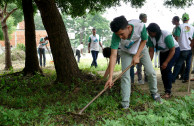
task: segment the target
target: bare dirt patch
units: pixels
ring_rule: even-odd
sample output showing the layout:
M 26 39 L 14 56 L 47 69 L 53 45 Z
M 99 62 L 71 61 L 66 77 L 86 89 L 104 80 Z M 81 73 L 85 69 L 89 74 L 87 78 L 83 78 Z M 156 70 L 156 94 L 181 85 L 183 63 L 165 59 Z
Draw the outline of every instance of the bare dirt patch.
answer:
M 176 97 L 179 96 L 184 96 L 188 94 L 188 83 L 182 83 L 182 80 L 177 80 L 175 81 L 177 82 L 173 83 L 172 88 L 172 95 Z M 157 75 L 158 89 L 160 94 L 164 94 L 164 88 L 160 72 L 160 70 L 156 70 Z M 146 84 L 138 84 L 137 76 L 135 74 L 135 86 L 136 84 L 138 88 L 144 90 L 145 92 L 149 92 L 149 87 L 147 82 L 144 83 Z M 194 81 L 190 81 L 191 85 L 190 89 L 194 90 Z M 122 71 L 117 71 L 119 72 L 114 72 L 114 77 L 118 76 L 121 72 Z M 105 71 L 100 71 L 97 73 L 103 76 L 104 72 Z M 194 78 L 194 74 L 193 75 L 192 73 L 191 78 Z

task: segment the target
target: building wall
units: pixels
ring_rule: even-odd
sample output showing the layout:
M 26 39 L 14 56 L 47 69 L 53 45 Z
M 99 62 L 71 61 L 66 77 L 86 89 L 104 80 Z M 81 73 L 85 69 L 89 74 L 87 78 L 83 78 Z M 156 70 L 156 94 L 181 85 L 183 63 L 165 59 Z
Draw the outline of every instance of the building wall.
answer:
M 23 21 L 19 23 L 15 32 L 12 33 L 10 37 L 10 46 L 11 44 L 14 48 L 17 44 L 21 44 L 21 43 L 25 45 L 25 34 L 24 25 L 24 21 Z M 41 37 L 43 37 L 47 36 L 46 30 L 38 30 L 34 31 L 36 32 L 36 39 L 37 47 L 39 42 L 39 41 Z M 5 43 L 4 40 L 2 41 L 0 41 L 1 46 L 4 47 L 5 47 Z

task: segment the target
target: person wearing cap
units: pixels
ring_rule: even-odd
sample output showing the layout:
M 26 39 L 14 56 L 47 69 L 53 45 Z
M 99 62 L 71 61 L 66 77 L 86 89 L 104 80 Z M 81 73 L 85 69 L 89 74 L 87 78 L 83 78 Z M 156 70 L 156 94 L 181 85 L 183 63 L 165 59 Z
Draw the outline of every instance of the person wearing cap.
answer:
M 191 38 L 193 41 L 194 35 L 194 27 L 192 25 L 188 24 L 189 20 L 189 15 L 186 13 L 185 12 L 182 16 L 182 18 L 183 24 L 180 24 L 176 29 L 174 33 L 175 38 L 179 44 L 180 50 L 180 55 L 175 65 L 173 73 L 173 81 L 174 83 L 177 76 L 184 61 L 186 61 L 186 67 L 184 73 L 183 79 L 182 82 L 185 83 L 189 81 L 189 76 L 191 61 L 192 53 L 190 43 L 191 45 Z
M 38 50 L 39 58 L 39 62 L 41 67 L 44 66 L 45 68 L 46 62 L 45 48 L 49 49 L 48 48 L 47 46 L 48 42 L 48 36 L 44 36 L 46 37 L 42 37 L 39 42 Z M 42 62 L 43 59 L 43 64 Z
M 178 16 L 174 16 L 172 20 L 172 24 L 176 26 L 174 27 L 172 32 L 173 36 L 174 38 L 175 36 L 174 34 L 176 29 L 180 24 L 179 22 L 180 20 L 180 18 Z M 183 62 L 183 63 L 180 70 L 178 76 L 177 74 L 177 79 L 182 80 L 183 78 L 185 66 L 185 62 Z M 180 74 L 180 79 L 179 77 Z
M 110 67 L 109 76 L 107 81 L 105 84 L 105 89 L 108 85 L 111 88 L 114 84 L 113 82 L 112 84 L 113 78 L 113 72 L 114 70 L 117 53 L 118 48 L 120 48 L 120 52 L 121 60 L 122 71 L 124 71 L 130 64 L 135 65 L 140 62 L 144 65 L 145 70 L 148 77 L 148 83 L 151 95 L 153 99 L 161 103 L 160 99 L 160 95 L 156 92 L 158 91 L 157 86 L 157 82 L 156 73 L 152 65 L 152 64 L 148 51 L 147 47 L 145 46 L 147 41 L 148 36 L 146 31 L 145 24 L 138 21 L 130 21 L 128 22 L 124 16 L 120 16 L 115 18 L 114 18 L 112 22 L 110 23 L 110 27 L 113 33 L 111 43 L 111 51 L 110 62 Z M 128 70 L 122 75 L 121 80 L 121 94 L 122 98 L 121 105 L 120 107 L 124 109 L 128 109 L 129 107 L 131 91 L 131 88 L 130 71 Z M 142 55 L 142 57 L 140 60 L 140 55 Z
M 160 69 L 162 77 L 162 80 L 164 85 L 165 93 L 162 97 L 163 98 L 170 98 L 171 94 L 172 82 L 172 67 L 173 67 L 175 62 L 179 56 L 180 50 L 179 46 L 175 39 L 174 38 L 171 33 L 165 30 L 161 30 L 157 23 L 150 23 L 147 29 L 149 35 L 147 45 L 149 48 L 149 53 L 152 60 L 154 53 L 154 49 L 159 50 L 160 50 L 160 65 L 161 65 Z
M 88 53 L 90 53 L 90 50 L 92 55 L 93 60 L 91 65 L 92 66 L 90 67 L 95 66 L 96 69 L 97 65 L 97 61 L 99 50 L 99 46 L 101 46 L 103 51 L 103 46 L 102 46 L 101 42 L 100 37 L 97 33 L 96 35 L 96 30 L 94 27 L 92 30 L 92 35 L 89 36 L 89 38 L 88 43 L 89 41 L 88 48 Z

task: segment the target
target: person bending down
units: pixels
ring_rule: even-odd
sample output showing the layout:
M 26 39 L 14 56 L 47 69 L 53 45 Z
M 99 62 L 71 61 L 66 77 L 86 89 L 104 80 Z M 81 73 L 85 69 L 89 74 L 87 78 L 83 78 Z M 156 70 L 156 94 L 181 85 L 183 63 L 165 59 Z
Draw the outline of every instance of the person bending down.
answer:
M 148 77 L 148 82 L 151 95 L 153 99 L 160 102 L 160 95 L 156 92 L 158 91 L 157 86 L 157 80 L 155 71 L 152 65 L 152 64 L 148 51 L 147 47 L 145 46 L 148 38 L 147 32 L 144 24 L 138 21 L 130 21 L 128 22 L 124 16 L 119 16 L 121 17 L 116 17 L 110 24 L 111 29 L 113 33 L 111 43 L 111 47 L 110 66 L 110 70 L 108 79 L 105 85 L 105 87 L 109 86 L 111 88 L 113 85 L 112 81 L 113 77 L 113 72 L 117 55 L 117 51 L 118 47 L 120 47 L 120 51 L 121 61 L 122 71 L 123 71 L 131 64 L 135 65 L 140 62 L 144 65 L 145 70 Z M 129 74 L 129 70 L 125 72 L 121 78 L 121 93 L 122 99 L 121 104 L 123 109 L 127 109 L 129 108 L 131 89 L 131 82 Z M 143 54 L 143 57 L 139 60 L 140 54 Z
M 160 53 L 160 58 L 159 56 L 160 61 L 160 65 L 161 65 L 160 69 L 162 77 L 163 85 L 164 85 L 165 93 L 162 98 L 170 98 L 171 94 L 172 82 L 173 75 L 172 74 L 172 68 L 177 60 L 179 56 L 180 52 L 180 50 L 179 46 L 177 42 L 169 31 L 161 30 L 157 23 L 150 23 L 147 29 L 149 36 L 147 44 L 148 48 L 149 46 L 149 51 L 151 59 L 153 59 L 154 52 L 154 48 L 155 48 L 157 52 L 159 49 Z

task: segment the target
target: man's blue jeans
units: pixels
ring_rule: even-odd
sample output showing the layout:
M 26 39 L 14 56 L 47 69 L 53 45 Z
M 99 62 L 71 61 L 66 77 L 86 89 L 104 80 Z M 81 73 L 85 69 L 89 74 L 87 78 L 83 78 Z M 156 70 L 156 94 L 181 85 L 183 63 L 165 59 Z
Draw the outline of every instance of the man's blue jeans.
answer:
M 45 67 L 46 63 L 45 49 L 43 48 L 38 48 L 38 52 L 39 54 L 40 60 L 39 60 L 41 68 L 43 66 Z M 43 59 L 43 64 L 42 63 L 42 57 Z
M 94 50 L 91 51 L 93 59 L 91 66 L 93 66 L 97 67 L 97 59 L 99 51 L 92 51 Z
M 179 72 L 184 61 L 186 61 L 186 67 L 184 73 L 183 80 L 188 80 L 189 78 L 190 64 L 191 66 L 192 51 L 190 50 L 186 50 L 184 51 L 180 51 L 180 55 L 175 65 L 173 73 L 173 81 L 174 83 Z

